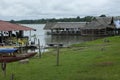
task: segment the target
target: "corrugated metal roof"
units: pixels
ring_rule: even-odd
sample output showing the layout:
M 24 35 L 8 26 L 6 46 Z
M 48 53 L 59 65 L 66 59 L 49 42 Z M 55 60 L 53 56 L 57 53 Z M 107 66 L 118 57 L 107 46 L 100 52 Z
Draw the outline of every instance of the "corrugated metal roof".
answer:
M 30 30 L 35 30 L 35 29 L 24 26 L 18 24 L 14 24 L 4 21 L 0 20 L 0 31 L 16 31 L 21 30 L 25 31 Z

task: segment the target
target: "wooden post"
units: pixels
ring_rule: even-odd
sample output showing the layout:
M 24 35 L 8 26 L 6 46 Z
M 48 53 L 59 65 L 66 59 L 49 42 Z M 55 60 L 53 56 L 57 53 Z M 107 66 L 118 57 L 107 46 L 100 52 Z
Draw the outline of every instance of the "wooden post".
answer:
M 23 31 L 21 29 L 19 32 L 19 37 L 23 37 L 24 35 Z
M 59 66 L 59 44 L 57 44 L 57 50 L 56 61 L 56 65 Z
M 29 39 L 31 42 L 31 29 L 30 31 L 30 35 Z
M 4 38 L 3 31 L 1 31 L 1 43 L 5 43 L 3 42 Z
M 20 53 L 23 53 L 23 48 L 21 44 L 20 43 L 19 50 L 20 48 Z
M 41 58 L 41 51 L 40 44 L 40 40 L 38 38 L 38 42 L 39 52 L 39 58 Z
M 10 37 L 12 36 L 12 31 L 8 31 L 9 38 Z
M 14 74 L 12 72 L 10 79 L 10 80 L 14 80 Z
M 2 64 L 1 62 L 1 67 L 5 77 L 6 77 L 6 63 L 4 61 Z

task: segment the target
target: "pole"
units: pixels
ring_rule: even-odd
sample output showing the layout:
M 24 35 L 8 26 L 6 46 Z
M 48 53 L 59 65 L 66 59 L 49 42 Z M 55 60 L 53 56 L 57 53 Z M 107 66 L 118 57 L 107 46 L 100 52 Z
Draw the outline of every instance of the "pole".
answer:
M 12 73 L 11 75 L 11 79 L 9 80 L 14 80 L 14 74 Z
M 1 67 L 5 77 L 6 77 L 6 63 L 4 61 L 2 64 L 1 62 Z
M 4 35 L 3 36 L 3 31 L 1 31 L 1 43 L 3 43 Z
M 40 40 L 38 38 L 38 42 L 39 52 L 39 58 L 41 58 L 41 51 L 40 44 Z
M 29 36 L 30 39 L 29 40 L 31 41 L 31 29 L 30 32 L 30 38 Z
M 57 52 L 56 61 L 56 65 L 59 66 L 59 44 L 57 44 Z

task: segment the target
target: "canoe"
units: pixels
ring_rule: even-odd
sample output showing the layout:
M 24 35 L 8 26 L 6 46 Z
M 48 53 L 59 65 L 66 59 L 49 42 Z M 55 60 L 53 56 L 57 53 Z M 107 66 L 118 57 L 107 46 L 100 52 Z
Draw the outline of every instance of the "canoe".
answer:
M 22 60 L 28 58 L 30 58 L 37 54 L 37 52 L 30 52 L 32 53 L 28 53 L 20 55 L 15 55 L 11 56 L 13 55 L 4 56 L 0 56 L 0 63 L 8 63 L 17 61 Z

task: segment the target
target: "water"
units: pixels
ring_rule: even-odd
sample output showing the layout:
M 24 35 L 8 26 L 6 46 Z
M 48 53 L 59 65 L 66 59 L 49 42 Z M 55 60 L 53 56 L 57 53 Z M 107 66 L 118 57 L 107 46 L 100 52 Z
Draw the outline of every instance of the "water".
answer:
M 24 34 L 26 36 L 30 36 L 28 37 L 32 40 L 30 41 L 34 41 L 34 39 L 35 37 L 32 36 L 36 35 L 36 45 L 38 42 L 37 40 L 39 39 L 40 41 L 40 45 L 45 45 L 46 44 L 45 40 L 46 42 L 45 37 L 47 37 L 47 35 L 45 35 L 46 31 L 44 30 L 43 29 L 45 25 L 46 24 L 22 24 L 22 25 L 36 29 L 36 31 L 31 31 L 31 38 L 30 35 L 30 31 L 25 31 Z
M 49 43 L 63 43 L 65 47 L 66 46 L 71 45 L 72 44 L 84 42 L 93 40 L 99 38 L 97 37 L 85 37 L 72 35 L 70 36 L 71 35 L 65 36 L 57 36 L 47 35 L 46 32 L 48 31 L 43 30 L 43 29 L 45 25 L 46 24 L 22 24 L 22 25 L 30 27 L 36 29 L 36 31 L 31 31 L 31 35 L 34 36 L 32 35 L 36 35 L 36 39 L 37 37 L 36 42 L 37 45 L 37 39 L 41 40 L 40 41 L 40 46 L 44 46 Z M 30 31 L 26 31 L 25 34 L 25 36 L 29 36 L 30 38 Z M 34 37 L 31 37 L 32 42 L 34 39 Z

